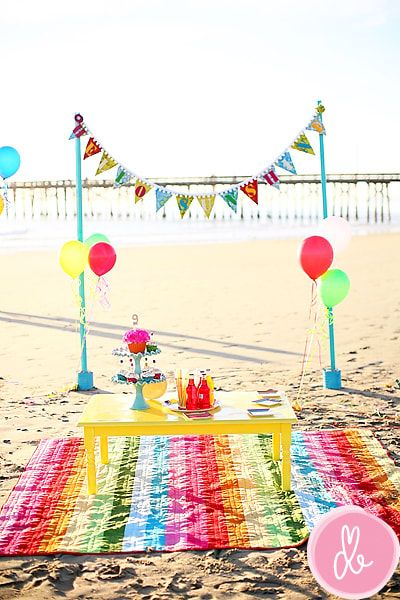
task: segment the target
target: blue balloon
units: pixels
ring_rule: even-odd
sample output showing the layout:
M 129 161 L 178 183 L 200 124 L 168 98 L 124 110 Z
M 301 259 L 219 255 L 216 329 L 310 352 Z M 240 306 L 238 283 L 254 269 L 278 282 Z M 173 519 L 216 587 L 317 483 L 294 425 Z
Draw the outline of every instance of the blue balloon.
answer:
M 8 178 L 16 173 L 20 166 L 20 156 L 18 152 L 12 147 L 8 146 L 4 146 L 0 148 L 0 176 L 4 179 Z

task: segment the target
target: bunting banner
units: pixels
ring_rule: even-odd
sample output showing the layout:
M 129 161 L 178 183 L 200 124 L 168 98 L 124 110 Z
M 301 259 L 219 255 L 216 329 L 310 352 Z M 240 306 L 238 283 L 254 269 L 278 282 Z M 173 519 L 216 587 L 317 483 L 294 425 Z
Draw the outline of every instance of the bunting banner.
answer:
M 305 134 L 306 133 L 301 133 L 298 137 L 294 142 L 291 147 L 297 150 L 310 154 L 315 155 L 315 153 L 310 143 Z
M 240 190 L 244 192 L 251 200 L 257 204 L 258 204 L 258 183 L 257 179 L 255 179 L 251 181 L 240 186 Z
M 95 141 L 93 137 L 90 137 L 86 147 L 83 159 L 84 160 L 97 154 L 101 152 L 102 149 L 100 145 Z
M 193 200 L 194 196 L 190 195 L 191 196 L 183 195 L 176 195 L 177 202 L 181 217 L 182 218 L 183 218 L 190 206 Z
M 123 185 L 128 183 L 131 179 L 131 174 L 124 169 L 123 167 L 119 166 L 117 172 L 114 183 L 114 187 L 119 187 Z
M 278 176 L 276 174 L 274 169 L 272 169 L 265 174 L 264 173 L 263 177 L 269 185 L 270 185 L 278 189 L 280 188 L 279 180 Z
M 199 196 L 197 199 L 202 208 L 207 219 L 209 219 L 212 210 L 215 202 L 216 195 L 215 194 L 213 195 Z
M 81 114 L 77 113 L 75 117 L 75 126 L 69 139 L 78 138 L 84 135 L 89 135 L 83 159 L 96 155 L 103 151 L 96 173 L 98 175 L 117 166 L 117 171 L 114 181 L 115 188 L 135 182 L 135 204 L 139 202 L 150 190 L 154 189 L 156 197 L 156 211 L 163 207 L 172 196 L 176 197 L 182 219 L 194 198 L 197 198 L 204 211 L 205 216 L 209 218 L 215 204 L 216 194 L 211 194 L 196 193 L 188 195 L 183 195 L 181 190 L 177 191 L 144 178 L 129 169 L 114 159 L 112 155 L 105 150 L 103 146 L 89 129 Z M 288 146 L 269 164 L 260 172 L 250 177 L 231 185 L 228 189 L 219 191 L 217 195 L 221 197 L 230 209 L 237 213 L 239 189 L 257 205 L 259 201 L 258 190 L 258 183 L 267 184 L 279 189 L 280 181 L 275 169 L 277 167 L 295 175 L 297 174 L 291 154 L 291 148 L 312 155 L 316 155 L 304 131 L 313 131 L 319 134 L 325 134 L 325 128 L 322 122 L 322 113 L 325 109 L 322 105 L 318 105 L 312 118 Z
M 278 159 L 275 164 L 282 169 L 287 171 L 293 174 L 297 174 L 295 167 L 290 154 L 288 151 L 285 151 Z
M 98 168 L 96 172 L 96 176 L 112 168 L 117 165 L 117 162 L 106 153 L 106 151 L 103 151 L 103 152 Z
M 141 200 L 142 200 L 145 194 L 152 189 L 152 186 L 141 180 L 137 180 L 135 186 L 135 204 Z
M 169 191 L 163 188 L 156 188 L 156 212 L 165 205 L 170 198 L 173 194 Z

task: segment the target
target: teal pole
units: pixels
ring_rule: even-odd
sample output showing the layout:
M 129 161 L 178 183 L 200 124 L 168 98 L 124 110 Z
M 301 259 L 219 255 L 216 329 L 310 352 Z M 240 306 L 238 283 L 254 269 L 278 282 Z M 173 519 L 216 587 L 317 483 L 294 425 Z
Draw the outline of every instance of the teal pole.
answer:
M 81 370 L 78 374 L 78 389 L 83 390 L 88 390 L 93 388 L 93 373 L 87 370 L 86 324 L 85 282 L 84 272 L 82 272 L 79 277 L 80 313 L 80 336 L 81 358 Z M 77 212 L 77 240 L 83 242 L 83 221 L 82 198 L 81 152 L 81 146 L 80 137 L 75 137 L 75 144 L 76 168 L 76 190 Z M 75 115 L 76 123 L 80 123 L 82 121 L 77 119 L 78 115 Z M 80 114 L 78 118 L 82 119 Z
M 341 389 L 341 371 L 336 369 L 334 332 L 333 317 L 333 309 L 328 307 L 328 324 L 329 334 L 330 356 L 330 369 L 324 369 L 323 373 L 324 377 L 324 387 L 331 389 Z M 324 149 L 324 134 L 319 132 L 320 156 L 321 184 L 322 188 L 323 217 L 324 219 L 328 217 L 328 207 L 327 196 L 326 175 Z M 320 100 L 317 101 L 317 107 L 318 117 L 322 125 L 323 122 L 322 115 L 324 109 Z

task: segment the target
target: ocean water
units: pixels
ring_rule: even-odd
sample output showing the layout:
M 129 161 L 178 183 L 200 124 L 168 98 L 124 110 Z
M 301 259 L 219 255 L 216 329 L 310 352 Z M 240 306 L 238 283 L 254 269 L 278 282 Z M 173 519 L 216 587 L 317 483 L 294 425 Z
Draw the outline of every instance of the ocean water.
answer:
M 140 245 L 197 244 L 213 244 L 254 240 L 296 238 L 306 237 L 318 233 L 318 224 L 289 225 L 282 223 L 267 224 L 259 222 L 224 221 L 197 222 L 193 221 L 171 222 L 146 221 L 120 222 L 91 219 L 84 224 L 84 238 L 94 233 L 105 233 L 113 245 L 120 247 L 126 247 Z M 57 250 L 64 242 L 77 238 L 76 225 L 75 221 L 56 221 L 42 220 L 37 222 L 0 222 L 0 252 L 5 253 L 33 250 Z M 400 226 L 395 224 L 353 225 L 353 235 L 362 235 L 400 231 Z
M 229 209 L 221 198 L 217 197 L 211 218 L 207 220 L 198 202 L 194 200 L 186 216 L 181 220 L 176 202 L 171 199 L 158 213 L 155 209 L 155 200 L 153 191 L 141 202 L 134 204 L 131 190 L 124 188 L 83 188 L 84 238 L 94 233 L 104 233 L 115 246 L 224 243 L 239 241 L 281 238 L 306 237 L 316 232 L 322 217 L 321 186 L 316 183 L 283 184 L 279 192 L 268 186 L 259 187 L 259 205 L 248 199 L 239 197 L 237 214 Z M 77 238 L 75 195 L 73 188 L 49 187 L 45 190 L 39 187 L 19 189 L 12 194 L 7 208 L 0 217 L 0 252 L 57 249 L 66 241 Z M 355 235 L 400 231 L 400 183 L 389 184 L 384 194 L 381 184 L 365 184 L 361 182 L 356 185 L 328 183 L 328 197 L 330 211 L 347 218 L 351 224 Z M 182 189 L 182 193 L 203 192 L 201 185 L 198 189 Z

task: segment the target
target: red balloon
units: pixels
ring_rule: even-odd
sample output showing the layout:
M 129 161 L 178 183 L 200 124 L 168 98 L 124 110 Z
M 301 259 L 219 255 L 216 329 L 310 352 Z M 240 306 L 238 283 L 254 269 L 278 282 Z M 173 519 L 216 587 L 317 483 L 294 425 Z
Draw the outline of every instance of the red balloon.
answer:
M 109 244 L 105 242 L 99 242 L 91 247 L 89 251 L 88 261 L 91 269 L 96 275 L 101 276 L 105 274 L 110 271 L 113 267 L 116 261 L 116 254 L 114 248 Z
M 307 238 L 303 241 L 299 251 L 299 256 L 300 264 L 305 273 L 313 280 L 315 280 L 326 272 L 332 264 L 333 258 L 333 249 L 328 240 L 320 236 L 312 236 Z

